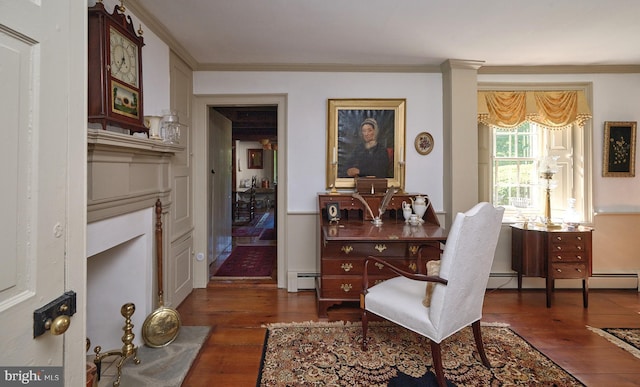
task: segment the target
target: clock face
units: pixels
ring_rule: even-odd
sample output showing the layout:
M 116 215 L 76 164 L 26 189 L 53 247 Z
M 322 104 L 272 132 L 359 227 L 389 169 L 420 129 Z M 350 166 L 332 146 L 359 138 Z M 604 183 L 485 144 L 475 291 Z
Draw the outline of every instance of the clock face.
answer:
M 138 46 L 111 26 L 110 31 L 110 72 L 113 77 L 134 87 L 138 87 Z

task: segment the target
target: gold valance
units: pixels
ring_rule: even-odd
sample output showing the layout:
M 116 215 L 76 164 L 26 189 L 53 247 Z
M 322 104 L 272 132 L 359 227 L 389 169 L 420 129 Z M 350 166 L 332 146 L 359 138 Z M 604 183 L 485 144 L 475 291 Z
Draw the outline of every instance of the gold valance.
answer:
M 526 121 L 529 121 L 550 129 L 561 129 L 576 124 L 582 128 L 586 120 L 592 117 L 584 93 L 580 91 L 478 91 L 478 121 L 490 126 L 504 128 L 516 128 Z

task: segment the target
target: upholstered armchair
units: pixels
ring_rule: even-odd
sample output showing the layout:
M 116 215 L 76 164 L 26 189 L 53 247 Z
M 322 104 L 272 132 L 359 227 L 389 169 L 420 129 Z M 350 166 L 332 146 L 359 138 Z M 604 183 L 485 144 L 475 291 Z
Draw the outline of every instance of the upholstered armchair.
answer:
M 439 261 L 432 261 L 427 266 L 427 274 L 419 274 L 409 273 L 391 265 L 382 259 L 370 256 L 365 261 L 365 269 L 363 275 L 363 293 L 361 299 L 363 338 L 363 351 L 367 348 L 368 313 L 372 313 L 424 336 L 430 339 L 431 352 L 437 380 L 440 386 L 446 385 L 442 363 L 440 342 L 467 326 L 472 325 L 476 346 L 483 364 L 487 367 L 491 367 L 483 347 L 480 325 L 484 295 L 500 231 L 504 207 L 494 208 L 491 204 L 484 202 L 476 205 L 465 213 L 458 213 L 449 231 L 448 237 Z M 380 262 L 399 276 L 389 279 L 369 288 L 367 271 L 370 262 Z

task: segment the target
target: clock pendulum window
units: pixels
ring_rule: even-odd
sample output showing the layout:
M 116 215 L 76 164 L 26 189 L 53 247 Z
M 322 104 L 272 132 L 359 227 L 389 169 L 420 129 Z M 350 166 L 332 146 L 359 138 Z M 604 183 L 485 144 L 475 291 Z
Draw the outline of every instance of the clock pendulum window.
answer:
M 142 74 L 142 48 L 144 44 L 141 29 L 135 30 L 130 16 L 125 16 L 123 5 L 115 6 L 113 12 L 109 13 L 101 2 L 97 2 L 94 6 L 88 8 L 88 119 L 90 123 L 98 123 L 103 130 L 113 126 L 133 133 L 140 132 L 148 134 L 148 129 L 144 124 Z

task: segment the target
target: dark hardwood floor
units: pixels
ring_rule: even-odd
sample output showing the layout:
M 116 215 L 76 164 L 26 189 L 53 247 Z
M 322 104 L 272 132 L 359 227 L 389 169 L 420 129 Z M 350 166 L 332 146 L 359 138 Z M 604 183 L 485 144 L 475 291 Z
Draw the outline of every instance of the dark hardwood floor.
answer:
M 586 329 L 586 325 L 597 327 L 640 327 L 640 293 L 634 290 L 590 290 L 589 309 L 582 308 L 582 298 L 580 290 L 555 290 L 552 308 L 545 308 L 545 290 L 532 290 L 519 293 L 514 290 L 489 290 L 485 297 L 483 321 L 509 323 L 512 329 L 562 367 L 588 386 L 640 386 L 640 360 L 632 355 Z M 184 325 L 207 325 L 212 327 L 212 332 L 188 374 L 182 386 L 256 386 L 265 335 L 263 324 L 275 322 L 296 322 L 317 320 L 315 291 L 290 293 L 271 284 L 212 282 L 207 289 L 196 289 L 178 308 Z M 329 320 L 357 321 L 360 317 L 359 310 L 355 307 L 330 310 Z

